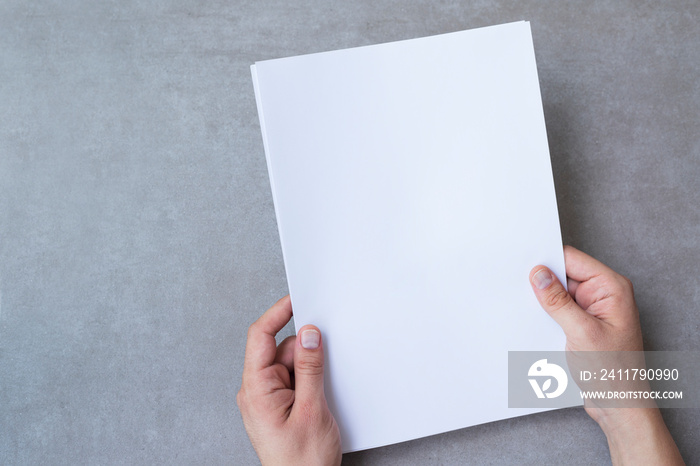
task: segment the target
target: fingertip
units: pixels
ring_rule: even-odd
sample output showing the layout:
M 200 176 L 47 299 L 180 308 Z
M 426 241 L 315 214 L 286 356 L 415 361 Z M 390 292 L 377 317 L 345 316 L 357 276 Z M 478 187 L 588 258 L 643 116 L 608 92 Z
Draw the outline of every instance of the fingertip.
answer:
M 280 309 L 285 309 L 285 311 L 290 313 L 292 317 L 294 315 L 291 300 L 291 296 L 288 294 L 278 300 L 273 306 L 273 308 Z
M 564 245 L 563 248 L 565 254 L 568 253 L 576 251 L 578 251 L 579 250 L 570 245 Z
M 318 349 L 321 345 L 321 332 L 316 326 L 312 325 L 305 325 L 300 329 L 298 333 L 299 337 L 298 340 L 302 348 L 309 350 L 314 350 Z
M 301 332 L 308 330 L 313 330 L 319 333 L 320 334 L 321 333 L 319 328 L 316 326 L 312 324 L 307 324 L 303 326 L 302 326 L 297 333 L 298 335 L 302 333 Z
M 534 275 L 535 274 L 540 270 L 543 268 L 546 268 L 546 266 L 542 265 L 538 265 L 534 267 L 531 270 L 529 275 L 530 279 L 531 280 Z
M 286 305 L 291 302 L 291 299 L 289 294 L 288 294 L 279 299 L 276 304 L 279 305 Z
M 530 281 L 533 286 L 538 290 L 544 290 L 554 282 L 554 276 L 552 272 L 545 266 L 535 266 L 530 273 Z

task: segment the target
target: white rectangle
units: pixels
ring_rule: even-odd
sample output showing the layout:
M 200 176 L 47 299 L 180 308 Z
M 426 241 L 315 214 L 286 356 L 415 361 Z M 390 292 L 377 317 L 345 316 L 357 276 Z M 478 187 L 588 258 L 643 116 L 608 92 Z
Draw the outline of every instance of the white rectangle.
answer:
M 312 322 L 322 330 L 326 353 L 326 397 L 340 427 L 344 452 L 375 447 L 542 410 L 508 408 L 508 350 L 563 350 L 565 335 L 537 303 L 528 281 L 529 270 L 538 263 L 548 265 L 562 280 L 565 276 L 560 230 L 536 66 L 529 22 L 515 23 L 386 44 L 259 62 L 251 67 L 296 328 Z

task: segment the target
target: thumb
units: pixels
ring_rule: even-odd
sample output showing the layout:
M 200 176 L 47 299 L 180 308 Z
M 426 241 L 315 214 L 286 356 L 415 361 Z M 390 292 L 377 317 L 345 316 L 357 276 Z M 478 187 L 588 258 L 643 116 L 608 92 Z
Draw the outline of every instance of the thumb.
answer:
M 306 325 L 299 330 L 294 355 L 295 400 L 303 404 L 308 403 L 313 403 L 320 399 L 324 399 L 323 379 L 324 365 L 324 359 L 321 335 L 320 330 L 316 327 L 312 325 Z
M 554 274 L 546 266 L 536 266 L 530 273 L 530 281 L 537 298 L 542 307 L 560 326 L 568 337 L 576 335 L 578 331 L 586 327 L 587 320 L 592 318 L 589 314 L 584 311 L 574 300 Z

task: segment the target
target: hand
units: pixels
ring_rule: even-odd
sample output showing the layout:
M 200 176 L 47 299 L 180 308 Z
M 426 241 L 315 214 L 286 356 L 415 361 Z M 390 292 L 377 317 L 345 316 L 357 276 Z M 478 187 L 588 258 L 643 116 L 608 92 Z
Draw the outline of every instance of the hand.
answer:
M 590 256 L 570 246 L 565 246 L 564 250 L 569 293 L 548 268 L 540 265 L 531 270 L 530 279 L 534 291 L 542 307 L 562 328 L 567 338 L 566 350 L 571 352 L 592 351 L 622 352 L 629 351 L 644 351 L 638 310 L 634 300 L 632 284 L 629 280 Z M 680 454 L 663 421 L 658 408 L 602 408 L 585 399 L 585 410 L 601 427 L 608 437 L 613 463 L 618 464 L 629 462 L 636 464 L 684 464 Z
M 323 346 L 320 330 L 310 324 L 301 328 L 298 335 L 287 338 L 277 348 L 275 336 L 292 317 L 291 299 L 287 296 L 280 300 L 249 327 L 242 384 L 237 396 L 237 401 L 247 433 L 263 465 L 322 465 L 341 464 L 341 443 L 338 427 L 326 404 L 323 387 Z
M 568 293 L 550 270 L 543 266 L 537 266 L 531 271 L 530 278 L 535 293 L 542 306 L 563 329 L 567 338 L 566 351 L 643 351 L 643 345 L 638 311 L 634 300 L 632 283 L 626 278 L 595 259 L 570 246 L 564 246 L 568 289 Z

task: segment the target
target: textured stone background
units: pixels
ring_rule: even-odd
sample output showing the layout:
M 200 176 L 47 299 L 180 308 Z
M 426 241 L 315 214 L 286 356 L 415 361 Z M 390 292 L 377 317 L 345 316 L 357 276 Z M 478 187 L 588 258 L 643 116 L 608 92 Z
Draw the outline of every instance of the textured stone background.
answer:
M 0 464 L 249 464 L 257 462 L 233 399 L 240 383 L 246 326 L 287 290 L 249 69 L 253 61 L 430 35 L 524 19 L 531 20 L 565 241 L 603 260 L 635 282 L 647 350 L 700 349 L 700 33 L 700 4 L 696 0 L 654 1 L 335 1 L 108 0 L 0 1 Z M 581 464 L 609 462 L 607 446 L 601 430 L 579 409 L 568 409 L 488 424 L 393 446 L 346 455 L 346 464 Z M 700 461 L 697 412 L 670 409 L 663 414 L 689 465 Z

